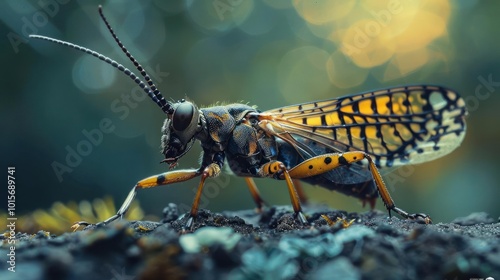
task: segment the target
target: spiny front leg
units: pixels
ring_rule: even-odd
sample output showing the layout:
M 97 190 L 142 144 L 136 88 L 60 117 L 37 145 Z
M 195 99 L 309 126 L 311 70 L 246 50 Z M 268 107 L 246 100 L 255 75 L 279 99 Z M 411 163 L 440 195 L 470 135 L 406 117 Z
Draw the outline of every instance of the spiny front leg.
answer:
M 423 213 L 411 214 L 395 206 L 394 202 L 376 166 L 369 155 L 360 151 L 353 151 L 351 152 L 326 154 L 310 158 L 302 162 L 288 171 L 289 176 L 294 179 L 299 179 L 319 175 L 330 171 L 340 166 L 347 165 L 367 159 L 369 164 L 369 168 L 379 193 L 389 213 L 391 217 L 391 210 L 394 211 L 406 219 L 416 220 L 427 224 L 432 222 L 429 216 Z M 286 178 L 283 173 L 280 178 Z
M 295 213 L 297 217 L 302 224 L 308 224 L 307 220 L 302 212 L 302 209 L 300 204 L 300 200 L 292 180 L 290 176 L 288 171 L 283 163 L 279 161 L 272 161 L 265 164 L 260 168 L 258 172 L 261 177 L 269 177 L 278 179 L 278 178 L 282 179 L 283 178 L 286 180 L 291 202 Z
M 120 208 L 117 213 L 106 220 L 95 224 L 97 226 L 101 225 L 105 225 L 117 219 L 122 217 L 127 211 L 136 195 L 138 189 L 150 188 L 162 185 L 172 184 L 174 183 L 186 181 L 202 174 L 198 169 L 191 169 L 189 170 L 184 170 L 172 171 L 149 177 L 139 181 L 132 189 L 129 193 L 127 197 Z M 71 228 L 76 231 L 80 226 L 87 226 L 92 224 L 84 221 L 80 221 L 73 224 Z

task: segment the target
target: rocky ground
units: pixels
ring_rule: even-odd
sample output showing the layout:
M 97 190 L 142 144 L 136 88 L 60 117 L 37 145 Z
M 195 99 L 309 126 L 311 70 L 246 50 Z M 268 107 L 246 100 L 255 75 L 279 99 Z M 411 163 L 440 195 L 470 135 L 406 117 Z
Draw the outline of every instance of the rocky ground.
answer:
M 464 279 L 493 277 L 500 280 L 500 222 L 484 213 L 475 213 L 447 224 L 442 223 L 429 225 L 388 217 L 386 212 L 351 213 L 316 207 L 305 208 L 305 213 L 311 225 L 305 226 L 298 223 L 294 218 L 289 207 L 272 207 L 259 214 L 252 210 L 217 213 L 201 210 L 192 233 L 180 234 L 183 219 L 179 219 L 176 205 L 170 204 L 164 211 L 164 218 L 160 223 L 147 221 L 119 221 L 103 227 L 89 227 L 81 231 L 54 236 L 42 231 L 35 235 L 19 233 L 15 234 L 15 272 L 9 271 L 11 255 L 8 233 L 2 236 L 3 245 L 0 249 L 0 279 L 217 279 Z M 329 226 L 322 213 L 335 222 L 339 216 L 354 223 L 345 228 L 341 221 Z

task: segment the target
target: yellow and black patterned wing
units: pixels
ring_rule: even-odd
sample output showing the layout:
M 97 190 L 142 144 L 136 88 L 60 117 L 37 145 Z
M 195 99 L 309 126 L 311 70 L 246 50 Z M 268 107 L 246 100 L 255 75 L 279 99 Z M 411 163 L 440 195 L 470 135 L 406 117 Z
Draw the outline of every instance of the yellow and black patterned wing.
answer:
M 429 161 L 444 156 L 459 146 L 464 137 L 466 128 L 465 117 L 467 113 L 464 100 L 455 92 L 449 89 L 437 86 L 404 86 L 347 96 L 339 98 L 284 107 L 260 113 L 275 121 L 283 130 L 287 132 L 295 139 L 308 139 L 338 152 L 353 150 L 365 151 L 373 156 L 376 164 L 380 167 L 388 167 L 412 163 L 413 164 Z M 298 141 L 296 146 L 301 146 Z

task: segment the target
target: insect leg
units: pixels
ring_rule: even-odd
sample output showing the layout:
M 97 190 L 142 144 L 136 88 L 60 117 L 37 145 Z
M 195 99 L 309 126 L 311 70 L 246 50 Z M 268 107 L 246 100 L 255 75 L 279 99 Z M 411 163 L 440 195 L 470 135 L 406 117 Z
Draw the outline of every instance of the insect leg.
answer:
M 352 152 L 326 154 L 317 156 L 306 160 L 302 162 L 288 171 L 290 177 L 294 179 L 300 179 L 322 174 L 332 170 L 340 166 L 347 165 L 366 159 L 369 161 L 369 168 L 380 195 L 389 213 L 389 217 L 391 214 L 391 210 L 394 211 L 406 219 L 417 220 L 427 223 L 431 223 L 431 220 L 429 216 L 421 213 L 417 214 L 410 214 L 403 210 L 395 206 L 394 202 L 375 164 L 369 155 L 360 151 L 350 151 Z M 287 178 L 282 175 L 281 174 L 280 179 Z
M 292 180 L 297 191 L 297 193 L 301 203 L 303 204 L 307 204 L 308 200 L 308 199 L 303 189 L 302 184 L 299 180 L 295 179 Z
M 199 204 L 202 192 L 206 179 L 210 177 L 215 177 L 219 175 L 223 166 L 225 157 L 224 153 L 218 151 L 213 157 L 212 163 L 205 167 L 201 173 L 201 180 L 199 184 L 197 192 L 193 201 L 192 207 L 190 211 L 190 215 L 186 223 L 183 228 L 183 233 L 191 229 L 197 216 L 198 212 Z
M 337 153 L 325 154 L 310 158 L 302 162 L 289 170 L 290 176 L 294 179 L 301 179 L 325 173 L 343 165 L 351 164 L 362 160 L 366 158 L 366 154 L 362 152 L 346 152 L 341 154 Z
M 411 214 L 395 206 L 394 202 L 375 164 L 369 155 L 365 154 L 365 157 L 368 159 L 371 172 L 379 192 L 389 213 L 389 216 L 391 216 L 391 209 L 397 213 L 401 216 L 407 219 L 414 220 L 428 224 L 432 223 L 431 218 L 427 214 L 423 213 L 419 213 Z
M 246 177 L 244 178 L 248 186 L 253 199 L 256 205 L 256 210 L 258 213 L 262 212 L 262 208 L 265 203 L 265 201 L 261 198 L 260 193 L 252 177 Z
M 106 220 L 98 223 L 95 225 L 105 225 L 117 219 L 122 217 L 127 211 L 136 195 L 138 189 L 141 189 L 155 187 L 161 185 L 165 185 L 179 182 L 186 181 L 202 174 L 198 169 L 190 169 L 188 170 L 184 170 L 172 171 L 149 177 L 139 181 L 132 189 L 129 193 L 127 197 L 120 208 L 117 213 Z M 81 226 L 87 226 L 92 224 L 84 221 L 80 221 L 73 224 L 71 228 L 77 230 Z
M 283 163 L 279 161 L 272 161 L 265 164 L 259 169 L 258 173 L 263 177 L 271 177 L 283 179 L 283 177 L 286 181 L 291 201 L 294 211 L 298 218 L 301 223 L 307 224 L 307 220 L 304 215 L 303 215 L 299 197 L 296 190 L 291 177 L 288 171 Z

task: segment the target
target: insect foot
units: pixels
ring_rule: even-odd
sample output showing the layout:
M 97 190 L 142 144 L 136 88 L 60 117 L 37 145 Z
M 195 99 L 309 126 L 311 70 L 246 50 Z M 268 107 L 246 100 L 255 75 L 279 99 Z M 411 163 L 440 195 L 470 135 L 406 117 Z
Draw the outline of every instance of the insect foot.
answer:
M 426 224 L 432 224 L 432 221 L 429 215 L 422 213 L 420 213 L 410 214 L 403 210 L 397 207 L 393 206 L 392 208 L 388 208 L 389 212 L 389 216 L 391 216 L 390 210 L 391 211 L 392 210 L 404 218 L 415 221 L 419 223 Z
M 410 214 L 408 218 L 408 219 L 413 220 L 414 220 L 419 223 L 432 224 L 432 220 L 431 220 L 430 216 L 427 215 L 423 213 L 417 213 L 415 214 Z
M 296 213 L 296 217 L 303 225 L 307 225 L 309 224 L 306 218 L 302 212 L 301 211 Z

